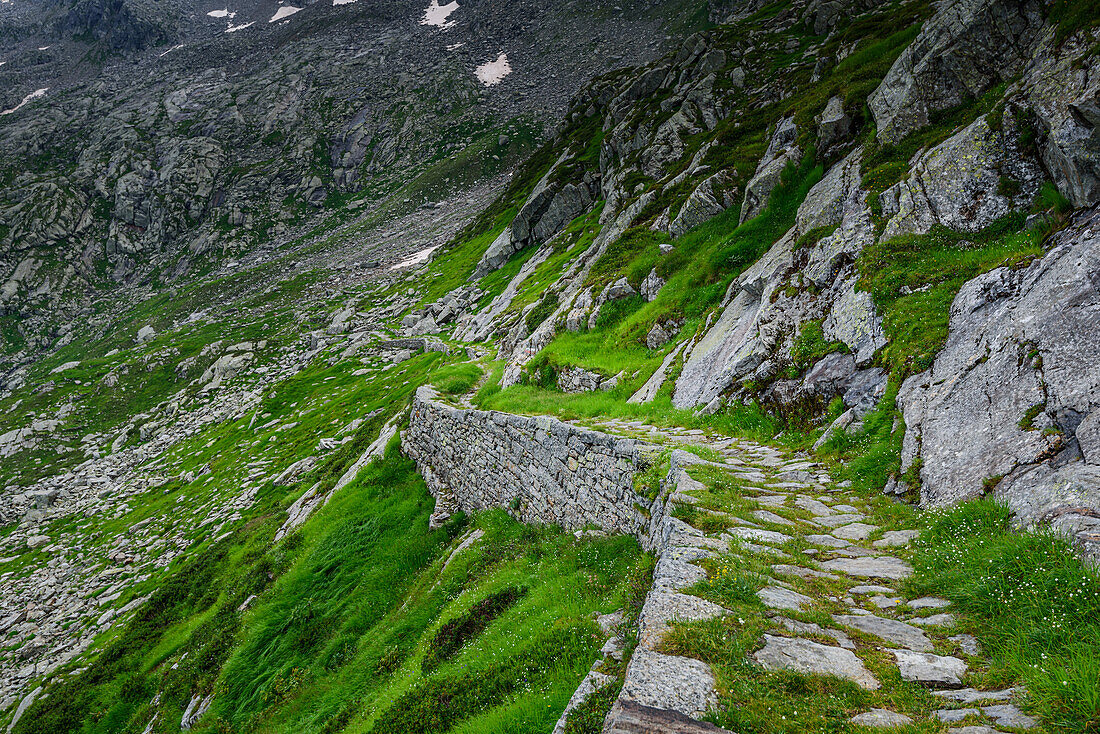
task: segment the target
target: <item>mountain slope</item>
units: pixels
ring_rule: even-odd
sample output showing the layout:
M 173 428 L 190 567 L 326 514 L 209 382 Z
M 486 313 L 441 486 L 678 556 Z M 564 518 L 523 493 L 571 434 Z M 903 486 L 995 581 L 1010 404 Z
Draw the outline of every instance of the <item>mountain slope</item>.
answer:
M 857 633 L 851 654 L 889 684 L 875 696 L 850 689 L 826 707 L 803 696 L 839 685 L 810 671 L 763 674 L 752 664 L 800 634 L 841 656 L 843 638 L 810 632 L 863 612 L 909 622 L 909 601 L 934 592 L 958 610 L 933 652 L 970 663 L 962 682 L 987 693 L 1020 683 L 1013 700 L 1049 732 L 1096 726 L 1095 613 L 1100 583 L 1084 561 L 1100 548 L 1096 241 L 1098 18 L 1089 2 L 780 2 L 766 5 L 531 4 L 496 13 L 490 3 L 424 8 L 403 3 L 314 5 L 270 23 L 278 8 L 258 3 L 219 14 L 157 6 L 78 4 L 90 36 L 63 41 L 92 48 L 126 47 L 90 74 L 53 67 L 64 88 L 2 117 L 5 370 L 0 401 L 2 707 L 15 731 L 551 731 L 584 680 L 621 682 L 586 699 L 566 731 L 594 731 L 628 725 L 631 672 L 656 655 L 713 677 L 703 706 L 681 704 L 660 731 L 721 725 L 743 731 L 856 730 L 851 718 L 884 705 L 913 717 L 912 731 L 944 731 L 949 721 L 1002 727 L 989 713 L 936 715 L 940 703 Z M 560 504 L 506 488 L 573 486 L 562 478 L 600 464 L 600 450 L 553 457 L 545 447 L 569 429 L 541 417 L 528 437 L 524 414 L 591 423 L 604 453 L 643 441 L 610 517 L 560 528 L 519 521 L 553 516 Z M 498 425 L 518 455 L 545 460 L 531 476 L 477 442 L 452 442 L 438 455 L 446 474 L 416 455 L 409 431 L 445 439 L 445 425 L 417 425 L 417 387 L 430 383 L 453 412 Z M 911 581 L 870 573 L 889 608 L 814 573 L 848 572 L 891 552 L 876 544 L 920 532 Z M 744 570 L 729 577 L 704 554 L 667 558 L 652 534 L 619 535 L 622 517 L 680 531 Z M 646 606 L 664 592 L 746 613 L 645 635 L 677 615 Z M 708 462 L 743 461 L 736 478 L 701 473 L 685 495 L 670 450 L 683 442 Z M 133 24 L 149 6 L 171 18 L 165 40 L 121 42 L 111 24 Z M 28 46 L 56 30 L 67 4 L 10 31 Z M 763 587 L 812 597 L 814 609 L 768 615 Z M 844 529 L 800 505 L 839 497 Z M 16 103 L 37 84 L 23 66 L 7 80 Z M 977 635 L 984 652 L 969 654 L 955 634 Z M 739 454 L 732 436 L 772 445 Z M 790 723 L 756 707 L 761 700 L 789 711 Z

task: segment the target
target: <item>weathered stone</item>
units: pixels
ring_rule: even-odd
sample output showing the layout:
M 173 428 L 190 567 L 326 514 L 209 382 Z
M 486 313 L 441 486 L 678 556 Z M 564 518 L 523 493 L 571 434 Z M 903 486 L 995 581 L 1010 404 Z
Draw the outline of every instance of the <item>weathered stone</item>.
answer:
M 813 603 L 813 599 L 804 595 L 789 589 L 773 586 L 766 586 L 756 592 L 757 596 L 765 606 L 774 609 L 780 609 L 798 611 L 802 611 L 809 605 Z
M 912 567 L 899 559 L 889 556 L 883 557 L 873 557 L 839 558 L 822 563 L 823 568 L 852 576 L 872 578 L 903 579 L 912 574 Z
M 1061 447 L 1073 444 L 1077 428 L 1088 425 L 1088 416 L 1097 411 L 1094 395 L 1100 394 L 1100 341 L 1095 339 L 1095 311 L 1100 308 L 1100 285 L 1094 275 L 1100 268 L 1100 210 L 1094 209 L 1078 217 L 1073 226 L 1055 236 L 1048 254 L 1023 269 L 998 268 L 965 284 L 952 304 L 948 339 L 930 371 L 908 378 L 897 395 L 907 428 L 903 448 L 903 470 L 921 457 L 921 499 L 925 505 L 944 505 L 981 495 L 989 481 L 1002 477 L 996 493 L 1030 524 L 1054 517 L 1066 523 L 1067 532 L 1092 532 L 1079 524 L 1100 507 L 1100 474 L 1094 460 L 1070 461 L 1072 452 L 1059 464 L 1041 463 Z M 965 434 L 965 447 L 957 439 Z
M 765 646 L 753 654 L 753 658 L 765 668 L 769 670 L 788 670 L 815 675 L 833 675 L 853 681 L 862 688 L 869 690 L 877 690 L 881 685 L 867 669 L 855 654 L 842 648 L 824 645 L 800 638 L 786 638 L 764 634 Z
M 911 132 L 927 125 L 935 112 L 953 107 L 970 98 L 977 98 L 988 89 L 1018 73 L 1027 62 L 1029 45 L 1038 35 L 1042 24 L 1041 5 L 1037 2 L 1002 2 L 998 0 L 960 0 L 942 6 L 930 20 L 925 23 L 916 39 L 902 52 L 868 102 L 874 118 L 879 139 L 886 143 L 895 143 Z
M 896 620 L 881 618 L 876 615 L 833 615 L 833 619 L 839 624 L 851 627 L 882 639 L 918 652 L 930 652 L 932 648 L 932 643 L 919 628 Z
M 961 678 L 967 671 L 967 664 L 958 658 L 904 650 L 891 650 L 897 661 L 902 679 L 930 686 L 943 687 L 960 687 L 962 683 Z
M 877 728 L 885 728 L 908 725 L 913 723 L 913 720 L 908 716 L 884 709 L 872 709 L 869 711 L 855 716 L 850 719 L 850 722 L 862 726 Z

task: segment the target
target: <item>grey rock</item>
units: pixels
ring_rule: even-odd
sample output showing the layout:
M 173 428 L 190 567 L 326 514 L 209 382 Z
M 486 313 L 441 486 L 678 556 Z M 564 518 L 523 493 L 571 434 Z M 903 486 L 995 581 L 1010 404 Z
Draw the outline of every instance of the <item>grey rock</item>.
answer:
M 846 649 L 824 645 L 800 638 L 786 638 L 764 634 L 765 646 L 753 654 L 753 658 L 767 670 L 792 670 L 797 672 L 815 675 L 832 675 L 850 680 L 866 690 L 876 690 L 882 686 L 867 669 L 855 654 Z
M 856 577 L 896 579 L 904 579 L 912 574 L 912 567 L 899 559 L 888 556 L 883 557 L 873 557 L 839 558 L 822 563 L 822 568 Z
M 921 629 L 900 621 L 883 618 L 873 615 L 833 615 L 834 620 L 839 624 L 852 627 L 866 633 L 917 652 L 931 652 L 932 644 Z
M 843 100 L 839 97 L 833 96 L 828 102 L 825 109 L 816 119 L 818 126 L 818 151 L 826 151 L 847 139 L 851 126 L 851 119 L 846 113 L 843 107 Z
M 995 130 L 985 118 L 981 117 L 939 145 L 918 155 L 911 164 L 909 177 L 883 193 L 880 200 L 888 220 L 882 235 L 884 240 L 904 234 L 925 234 L 937 225 L 964 232 L 977 232 L 1012 211 L 1029 208 L 1045 176 L 1038 162 L 1019 150 L 1019 132 L 1012 116 L 1006 113 L 1003 125 Z M 1019 183 L 1016 193 L 1005 192 L 1000 184 L 1005 177 Z
M 782 172 L 790 163 L 798 161 L 801 157 L 801 151 L 796 144 L 797 130 L 792 118 L 783 118 L 778 122 L 772 134 L 768 149 L 758 165 L 756 171 L 746 187 L 744 200 L 740 214 L 741 223 L 759 214 L 766 206 L 771 193 L 779 183 Z
M 634 703 L 653 708 L 676 712 L 691 717 L 700 717 L 714 708 L 717 702 L 714 677 L 707 665 L 701 661 L 683 657 L 660 654 L 647 649 L 638 648 L 631 659 L 620 696 L 621 701 Z
M 910 544 L 912 540 L 919 536 L 920 532 L 916 530 L 903 530 L 899 531 L 885 531 L 882 538 L 873 542 L 872 545 L 877 548 L 900 547 L 906 546 Z
M 736 204 L 738 191 L 734 184 L 735 178 L 727 171 L 723 170 L 706 179 L 696 187 L 669 226 L 668 230 L 671 235 L 677 237 L 715 217 Z
M 878 530 L 877 526 L 857 522 L 848 525 L 842 526 L 834 530 L 832 534 L 837 537 L 848 540 L 865 540 Z
M 879 139 L 886 143 L 897 142 L 911 132 L 927 125 L 935 112 L 958 105 L 967 98 L 975 98 L 998 83 L 1007 80 L 1022 70 L 1029 57 L 1029 47 L 1036 38 L 1042 24 L 1041 5 L 1036 2 L 1003 2 L 999 0 L 958 0 L 942 5 L 934 16 L 925 23 L 916 39 L 902 52 L 876 90 L 867 100 L 874 118 Z
M 637 292 L 624 276 L 611 284 L 606 291 L 606 300 L 617 300 L 637 295 Z
M 651 350 L 655 350 L 659 349 L 670 341 L 672 337 L 659 323 L 655 323 L 647 335 L 646 340 L 646 347 Z
M 640 289 L 642 297 L 648 302 L 654 301 L 658 295 L 665 282 L 657 273 L 654 268 L 642 282 Z
M 859 714 L 851 718 L 849 722 L 862 726 L 876 728 L 885 728 L 908 725 L 913 723 L 913 719 L 908 716 L 884 709 L 871 709 L 870 711 Z
M 1013 704 L 1001 704 L 997 705 L 982 706 L 982 712 L 998 725 L 1012 728 L 1027 729 L 1035 728 L 1039 723 L 1038 719 L 1026 714 Z
M 1085 50 L 1093 42 L 1084 34 L 1079 34 L 1053 49 L 1049 46 L 1037 48 L 1022 81 L 1023 94 L 1040 130 L 1040 153 L 1046 169 L 1052 177 L 1060 192 L 1078 207 L 1100 204 L 1100 117 L 1097 100 L 1100 89 L 1100 59 Z
M 897 661 L 900 673 L 903 679 L 929 686 L 944 687 L 962 687 L 961 677 L 967 672 L 967 664 L 958 658 L 904 650 L 891 650 Z
M 933 692 L 933 695 L 937 697 L 955 701 L 965 704 L 971 704 L 982 701 L 1002 701 L 1010 699 L 1016 693 L 1016 689 L 1012 688 L 996 691 L 979 691 L 973 688 L 965 688 L 956 690 L 940 691 Z
M 907 427 L 903 447 L 903 469 L 921 457 L 921 501 L 935 507 L 981 495 L 985 478 L 1006 476 L 997 488 L 1004 501 L 1025 515 L 1025 523 L 1039 522 L 1065 508 L 1077 507 L 1077 516 L 1100 509 L 1100 480 L 1091 463 L 1071 462 L 1059 468 L 1040 463 L 1063 445 L 1097 408 L 1094 396 L 1100 393 L 1100 341 L 1095 339 L 1095 311 L 1100 308 L 1100 284 L 1094 276 L 1100 269 L 1100 211 L 1093 209 L 1078 217 L 1073 226 L 1054 236 L 1051 249 L 1043 258 L 1020 270 L 996 269 L 965 284 L 952 304 L 948 341 L 929 371 L 905 380 L 897 398 Z M 1027 426 L 1022 421 L 1032 406 L 1045 406 Z M 1063 436 L 1042 429 L 1060 426 Z M 965 450 L 960 450 L 958 436 L 966 435 Z
M 757 590 L 757 596 L 765 606 L 774 609 L 780 609 L 798 611 L 802 611 L 809 605 L 813 604 L 813 599 L 804 595 L 789 589 L 773 586 L 767 586 Z

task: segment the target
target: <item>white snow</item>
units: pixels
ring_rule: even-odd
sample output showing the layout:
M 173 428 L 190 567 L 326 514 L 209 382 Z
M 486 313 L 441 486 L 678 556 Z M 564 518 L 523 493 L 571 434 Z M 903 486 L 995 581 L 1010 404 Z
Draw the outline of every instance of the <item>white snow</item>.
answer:
M 434 245 L 413 254 L 403 259 L 390 267 L 390 270 L 397 270 L 417 265 L 427 261 L 432 253 L 440 246 Z
M 356 0 L 333 0 L 333 7 L 349 4 L 356 2 Z
M 223 9 L 210 11 L 206 14 L 210 17 L 220 19 L 223 18 L 231 19 L 236 17 L 236 12 L 232 12 L 227 9 Z
M 302 8 L 291 6 L 281 6 L 271 18 L 268 23 L 273 23 L 287 18 L 301 10 Z
M 503 80 L 512 70 L 506 53 L 501 52 L 496 60 L 484 63 L 475 69 L 475 74 L 479 80 L 486 86 L 492 86 Z
M 26 95 L 19 104 L 9 110 L 0 111 L 0 116 L 8 115 L 13 113 L 35 99 L 45 96 L 45 95 L 48 90 L 48 87 L 39 89 Z
M 465 45 L 462 41 L 458 43 L 451 44 L 445 47 L 448 52 L 452 52 Z
M 226 29 L 226 33 L 230 33 L 245 29 L 253 25 L 254 25 L 255 21 L 253 21 L 240 25 L 234 26 L 230 24 Z
M 39 47 L 38 48 L 39 51 L 43 51 L 47 50 L 52 47 L 48 45 L 47 46 Z
M 174 46 L 159 54 L 159 57 L 162 57 L 171 52 L 179 49 L 183 47 L 183 44 L 179 44 Z
M 449 21 L 448 17 L 459 8 L 458 0 L 453 0 L 445 5 L 440 5 L 438 0 L 431 0 L 431 3 L 425 12 L 423 17 L 420 22 L 423 25 L 429 25 L 441 28 L 448 28 L 454 25 L 454 21 Z

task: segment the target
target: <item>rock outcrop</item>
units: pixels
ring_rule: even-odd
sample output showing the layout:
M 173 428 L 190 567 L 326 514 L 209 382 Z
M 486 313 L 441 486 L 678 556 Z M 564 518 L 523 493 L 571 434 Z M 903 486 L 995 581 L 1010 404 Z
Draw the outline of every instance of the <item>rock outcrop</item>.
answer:
M 922 502 L 928 507 L 949 504 L 991 491 L 1010 504 L 1027 524 L 1047 519 L 1077 535 L 1080 542 L 1096 550 L 1100 541 L 1100 385 L 1100 209 L 1095 208 L 1079 216 L 1071 227 L 1056 235 L 1051 251 L 1022 269 L 997 268 L 965 284 L 953 302 L 948 341 L 929 371 L 908 378 L 897 395 L 907 425 L 902 468 L 919 467 Z
M 895 143 L 914 131 L 928 125 L 935 113 L 961 104 L 1021 72 L 1031 56 L 1031 46 L 1043 28 L 1042 5 L 1035 0 L 948 0 L 924 26 L 915 40 L 903 51 L 877 89 L 867 100 L 874 117 L 879 140 L 885 143 Z

